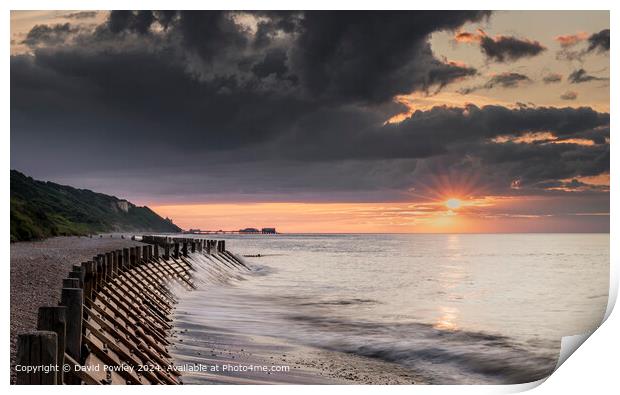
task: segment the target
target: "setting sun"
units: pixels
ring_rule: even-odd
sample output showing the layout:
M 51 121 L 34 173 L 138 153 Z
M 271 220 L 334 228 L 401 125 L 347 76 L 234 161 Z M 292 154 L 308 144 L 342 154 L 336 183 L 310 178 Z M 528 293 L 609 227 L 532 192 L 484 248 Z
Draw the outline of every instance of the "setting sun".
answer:
M 452 210 L 457 209 L 462 206 L 460 205 L 462 204 L 460 200 L 455 198 L 450 198 L 452 199 L 448 199 L 445 203 L 445 206 Z

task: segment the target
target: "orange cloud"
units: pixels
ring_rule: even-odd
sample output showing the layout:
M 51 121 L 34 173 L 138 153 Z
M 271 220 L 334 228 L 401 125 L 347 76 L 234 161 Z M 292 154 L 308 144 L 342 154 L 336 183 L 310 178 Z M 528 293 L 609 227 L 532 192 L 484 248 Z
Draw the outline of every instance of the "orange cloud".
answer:
M 482 37 L 486 37 L 486 33 L 481 29 L 477 29 L 477 33 L 464 32 L 457 32 L 454 37 L 454 40 L 459 43 L 478 43 L 481 41 Z
M 580 181 L 591 185 L 608 186 L 610 185 L 610 174 L 608 173 L 604 173 L 594 176 L 579 177 L 578 180 Z
M 529 132 L 519 135 L 502 135 L 492 138 L 491 141 L 498 144 L 506 143 L 508 142 L 520 144 L 530 144 L 534 143 L 539 144 L 573 144 L 585 146 L 592 146 L 596 144 L 591 139 L 575 138 L 567 138 L 561 139 L 549 132 Z
M 480 41 L 480 36 L 476 34 L 467 32 L 460 32 L 456 33 L 454 38 L 456 42 L 463 43 L 476 43 Z
M 584 32 L 579 32 L 575 34 L 563 35 L 556 36 L 554 39 L 564 48 L 573 46 L 580 42 L 581 42 L 589 38 L 589 34 Z
M 495 143 L 504 143 L 508 142 L 517 143 L 532 143 L 549 142 L 557 139 L 552 133 L 548 132 L 528 132 L 518 136 L 512 135 L 503 135 L 495 137 L 491 140 Z

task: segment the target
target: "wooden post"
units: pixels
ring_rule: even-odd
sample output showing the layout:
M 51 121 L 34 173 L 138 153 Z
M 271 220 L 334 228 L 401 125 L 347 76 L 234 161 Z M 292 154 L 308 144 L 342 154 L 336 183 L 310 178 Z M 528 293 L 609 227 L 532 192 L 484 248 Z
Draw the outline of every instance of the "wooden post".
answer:
M 100 256 L 96 256 L 92 258 L 94 263 L 93 268 L 93 290 L 95 293 L 98 292 L 100 284 L 100 277 L 101 269 Z
M 99 269 L 100 267 L 99 278 L 99 289 L 103 288 L 105 284 L 106 280 L 107 264 L 106 254 L 100 254 L 99 256 L 98 254 L 100 264 Z
M 153 249 L 154 260 L 159 261 L 159 249 L 158 244 L 154 244 Z
M 92 262 L 82 262 L 82 272 L 84 273 L 83 278 L 84 278 L 82 287 L 84 291 L 84 298 L 92 299 Z
M 210 240 L 207 240 L 206 247 L 206 252 L 209 256 L 211 253 L 211 244 Z
M 147 262 L 148 262 L 149 258 L 149 247 L 151 246 L 146 246 L 146 245 L 142 247 L 142 256 L 144 261 Z
M 190 242 L 191 249 L 190 249 L 192 253 L 196 252 L 196 243 L 195 241 L 191 241 L 191 244 Z
M 114 252 L 109 252 L 107 253 L 106 254 L 106 264 L 105 268 L 106 278 L 106 282 L 110 281 L 112 277 L 113 269 L 113 263 L 114 257 L 113 259 Z
M 129 270 L 130 266 L 130 249 L 128 248 L 124 248 L 123 251 L 123 265 L 122 267 L 123 271 Z
M 97 262 L 98 258 L 97 257 L 93 257 L 91 263 L 92 261 L 91 286 L 91 292 L 92 292 L 91 296 L 94 300 L 96 294 L 97 288 L 97 283 L 98 277 L 97 279 L 98 274 L 97 269 Z
M 66 278 L 62 280 L 62 287 L 65 288 L 80 288 L 79 283 L 79 279 L 73 278 Z
M 63 288 L 61 294 L 61 306 L 66 306 L 66 352 L 77 361 L 81 363 L 82 326 L 83 308 L 83 293 L 82 289 L 76 288 Z
M 179 244 L 180 243 L 176 242 L 174 244 L 174 255 L 173 255 L 175 259 L 179 259 L 180 254 L 179 253 Z
M 81 265 L 80 278 L 79 283 L 80 281 L 80 286 L 84 291 L 84 297 L 88 296 L 87 295 L 87 290 L 89 279 L 88 262 L 82 262 Z M 65 287 L 63 282 L 63 288 L 75 288 L 73 287 Z
M 187 241 L 183 241 L 182 244 L 182 252 L 183 256 L 187 257 L 188 255 L 188 243 Z
M 168 261 L 170 258 L 170 244 L 168 243 L 166 243 L 164 249 L 164 260 Z
M 86 278 L 87 272 L 86 267 L 86 263 L 84 262 L 82 262 L 80 266 L 80 269 L 79 274 L 80 272 L 79 281 L 79 287 L 83 289 L 84 289 Z
M 81 276 L 81 275 L 80 271 L 72 270 L 71 272 L 70 270 L 68 277 L 71 278 L 75 278 L 79 280 L 79 279 Z
M 50 331 L 56 333 L 57 337 L 57 350 L 56 355 L 58 368 L 56 374 L 57 377 L 56 384 L 63 384 L 63 371 L 65 348 L 66 324 L 66 307 L 60 306 L 55 306 L 53 307 L 40 307 L 38 311 L 38 318 L 37 329 L 43 331 Z
M 110 270 L 111 275 L 111 279 L 114 279 L 118 274 L 118 264 L 119 250 L 116 250 L 112 252 L 112 257 L 111 272 Z
M 97 257 L 97 288 L 99 291 L 103 287 L 104 281 L 104 275 L 105 271 L 104 267 L 105 259 L 105 255 L 101 254 L 100 253 Z
M 123 263 L 123 250 L 121 249 L 119 250 L 117 250 L 116 267 L 116 276 L 120 275 L 122 273 Z
M 105 255 L 101 254 L 100 254 L 95 258 L 97 258 L 96 263 L 97 261 L 97 290 L 100 291 L 103 286 L 104 282 L 104 269 Z
M 91 295 L 90 295 L 94 300 L 95 295 L 95 291 L 96 271 L 96 262 L 91 260 L 90 262 L 89 260 L 90 280 L 90 289 Z
M 57 371 L 58 362 L 57 355 L 57 333 L 49 331 L 37 331 L 18 335 L 17 343 L 16 366 L 16 383 L 19 384 L 47 385 L 52 384 L 57 384 Z M 39 367 L 38 371 L 26 371 L 26 367 L 34 368 Z M 42 368 L 47 367 L 47 369 Z
M 123 249 L 119 249 L 117 253 L 117 259 L 116 272 L 117 276 L 121 274 L 123 272 L 124 260 L 124 253 Z
M 141 264 L 141 248 L 138 246 L 137 246 L 134 248 L 136 260 L 135 261 L 135 265 L 137 266 Z
M 129 250 L 129 263 L 128 267 L 131 268 L 133 268 L 136 264 L 136 255 L 135 248 L 131 247 Z

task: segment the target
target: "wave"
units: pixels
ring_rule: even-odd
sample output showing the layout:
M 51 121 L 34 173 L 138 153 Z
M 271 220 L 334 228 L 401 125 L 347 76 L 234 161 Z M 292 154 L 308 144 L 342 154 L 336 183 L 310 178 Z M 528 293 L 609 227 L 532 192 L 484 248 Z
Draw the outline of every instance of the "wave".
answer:
M 380 303 L 379 301 L 372 299 L 353 298 L 351 299 L 329 300 L 313 302 L 303 302 L 298 304 L 301 306 L 339 306 L 350 305 L 371 304 L 375 304 Z
M 532 339 L 519 341 L 506 335 L 481 331 L 440 329 L 424 322 L 416 322 L 413 316 L 407 317 L 407 321 L 391 321 L 385 317 L 365 321 L 346 314 L 383 304 L 379 300 L 368 298 L 343 298 L 325 293 L 319 297 L 276 292 L 266 294 L 260 285 L 253 293 L 245 293 L 243 289 L 234 286 L 253 276 L 266 276 L 282 270 L 267 265 L 248 262 L 251 272 L 236 272 L 217 260 L 202 257 L 197 264 L 202 267 L 196 281 L 207 283 L 204 290 L 206 297 L 195 296 L 195 305 L 190 307 L 198 316 L 179 317 L 182 327 L 202 328 L 213 336 L 214 332 L 257 335 L 285 339 L 295 344 L 301 344 L 334 351 L 352 354 L 398 364 L 419 373 L 431 383 L 448 384 L 482 383 L 511 384 L 535 381 L 550 375 L 556 365 L 559 352 L 559 341 Z
M 311 325 L 314 329 L 315 336 L 310 335 L 312 345 L 334 351 L 340 351 L 400 364 L 419 371 L 435 381 L 445 384 L 452 383 L 462 383 L 465 378 L 478 377 L 474 382 L 490 382 L 500 384 L 512 384 L 536 381 L 551 374 L 557 362 L 557 358 L 519 343 L 509 337 L 495 334 L 460 330 L 449 331 L 436 329 L 431 325 L 423 323 L 393 323 L 353 322 L 340 319 L 313 316 L 291 315 L 289 319 Z

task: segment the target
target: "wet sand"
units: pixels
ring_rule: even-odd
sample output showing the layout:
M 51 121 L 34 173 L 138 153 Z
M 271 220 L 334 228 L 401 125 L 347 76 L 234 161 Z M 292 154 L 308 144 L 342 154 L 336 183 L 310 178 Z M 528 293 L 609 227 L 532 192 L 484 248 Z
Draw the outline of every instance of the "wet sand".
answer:
M 396 364 L 351 354 L 289 344 L 277 339 L 222 332 L 215 330 L 195 336 L 190 329 L 177 329 L 172 336 L 173 345 L 171 351 L 177 367 L 186 370 L 182 378 L 183 384 L 337 384 L 427 384 L 424 378 L 408 369 Z M 186 371 L 191 369 L 200 371 Z
M 90 237 L 57 237 L 40 241 L 11 243 L 10 248 L 10 334 L 11 356 L 11 377 L 13 382 L 14 376 L 13 371 L 17 334 L 36 329 L 37 316 L 38 308 L 42 306 L 53 306 L 58 304 L 62 287 L 62 279 L 66 278 L 73 265 L 78 265 L 98 254 L 142 244 L 128 239 L 132 236 L 126 236 L 121 240 L 120 235 L 116 234 L 111 236 L 107 235 Z

